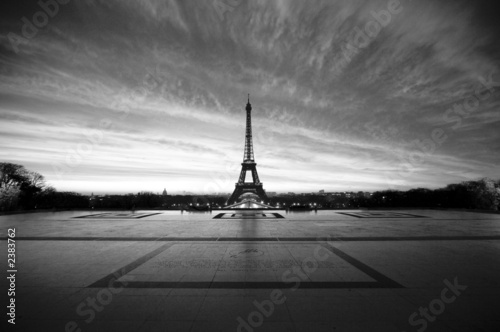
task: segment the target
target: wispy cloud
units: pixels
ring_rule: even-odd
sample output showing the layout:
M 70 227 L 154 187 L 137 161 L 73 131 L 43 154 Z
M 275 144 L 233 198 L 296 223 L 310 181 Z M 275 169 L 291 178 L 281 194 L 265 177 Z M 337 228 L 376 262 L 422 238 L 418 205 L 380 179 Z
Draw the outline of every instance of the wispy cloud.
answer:
M 500 95 L 497 90 L 471 114 L 463 118 L 463 127 L 454 130 L 444 119 L 445 112 L 455 104 L 473 95 L 479 84 L 478 79 L 499 71 L 499 33 L 485 1 L 401 1 L 402 8 L 369 44 L 347 59 L 344 48 L 358 28 L 363 29 L 377 11 L 387 10 L 387 1 L 299 1 L 291 0 L 242 2 L 221 19 L 211 1 L 144 0 L 132 2 L 89 0 L 70 2 L 33 38 L 19 45 L 16 53 L 8 36 L 12 33 L 22 36 L 22 16 L 29 18 L 41 8 L 35 3 L 21 6 L 11 13 L 3 13 L 0 29 L 0 159 L 27 164 L 45 174 L 50 181 L 64 189 L 105 191 L 110 187 L 124 191 L 157 190 L 171 186 L 170 190 L 201 190 L 212 174 L 223 173 L 227 162 L 239 165 L 243 150 L 246 94 L 252 95 L 255 150 L 262 181 L 269 190 L 362 190 L 383 189 L 395 184 L 402 187 L 425 186 L 435 187 L 479 175 L 498 177 L 499 151 Z M 88 130 L 100 130 L 103 138 L 81 164 L 61 179 L 54 174 L 50 163 L 55 161 L 63 163 L 69 151 L 82 143 Z M 429 139 L 436 128 L 444 129 L 448 139 L 401 179 L 386 180 L 416 151 L 415 140 Z M 228 181 L 219 190 L 230 192 L 234 184 Z M 111 124 L 102 129 L 101 120 Z

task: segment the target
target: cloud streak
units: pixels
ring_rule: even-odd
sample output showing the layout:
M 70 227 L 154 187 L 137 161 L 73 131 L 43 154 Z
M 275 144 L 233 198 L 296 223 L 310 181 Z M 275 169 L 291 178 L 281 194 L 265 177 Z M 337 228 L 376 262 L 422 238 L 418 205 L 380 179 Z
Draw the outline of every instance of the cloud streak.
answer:
M 0 156 L 2 160 L 22 163 L 46 175 L 49 181 L 66 190 L 103 192 L 148 190 L 197 191 L 212 179 L 210 174 L 226 173 L 225 162 L 237 165 L 231 174 L 236 182 L 244 141 L 244 110 L 247 92 L 252 94 L 255 151 L 264 187 L 270 191 L 369 190 L 422 186 L 436 187 L 478 175 L 500 177 L 496 165 L 500 164 L 499 123 L 500 87 L 454 130 L 443 116 L 455 103 L 473 95 L 481 78 L 498 72 L 499 36 L 487 1 L 401 1 L 402 10 L 369 44 L 347 59 L 343 48 L 352 37 L 356 27 L 363 29 L 376 12 L 387 9 L 387 1 L 317 1 L 304 2 L 292 0 L 243 2 L 220 18 L 212 2 L 143 0 L 133 2 L 88 0 L 69 3 L 33 38 L 14 52 L 8 34 L 22 32 L 22 17 L 30 18 L 41 8 L 25 0 L 3 14 L 0 26 Z M 85 141 L 84 131 L 102 129 L 103 138 L 81 164 L 61 179 L 54 174 L 50 161 L 64 162 L 68 151 Z M 415 151 L 415 140 L 427 140 L 435 128 L 444 128 L 449 138 L 410 173 L 394 181 L 387 181 Z M 220 192 L 230 192 L 235 184 L 229 182 L 220 187 Z M 98 127 L 103 119 L 111 124 L 105 129 Z

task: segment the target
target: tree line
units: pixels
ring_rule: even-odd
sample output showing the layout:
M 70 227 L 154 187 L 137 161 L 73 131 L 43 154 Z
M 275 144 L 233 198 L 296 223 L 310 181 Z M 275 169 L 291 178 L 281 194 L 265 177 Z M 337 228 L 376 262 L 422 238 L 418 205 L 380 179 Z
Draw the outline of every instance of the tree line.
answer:
M 43 175 L 26 169 L 24 166 L 10 163 L 0 163 L 0 211 L 44 209 L 137 209 L 144 208 L 153 209 L 157 208 L 174 209 L 209 205 L 215 208 L 224 205 L 228 197 L 224 196 L 202 195 L 160 195 L 149 192 L 141 192 L 136 194 L 116 195 L 90 196 L 72 192 L 59 192 L 47 184 Z M 495 180 L 484 178 L 476 181 L 467 181 L 433 190 L 422 188 L 413 189 L 406 191 L 388 190 L 374 192 L 368 195 L 362 192 L 349 193 L 289 195 L 271 197 L 269 203 L 274 206 L 289 207 L 295 204 L 316 206 L 318 208 L 343 209 L 360 208 L 455 208 L 493 210 L 497 212 L 500 208 L 500 180 Z
M 59 192 L 47 184 L 43 175 L 27 169 L 21 165 L 10 163 L 0 163 L 0 211 L 30 210 L 37 209 L 58 209 L 89 208 L 88 197 L 77 193 L 69 192 Z

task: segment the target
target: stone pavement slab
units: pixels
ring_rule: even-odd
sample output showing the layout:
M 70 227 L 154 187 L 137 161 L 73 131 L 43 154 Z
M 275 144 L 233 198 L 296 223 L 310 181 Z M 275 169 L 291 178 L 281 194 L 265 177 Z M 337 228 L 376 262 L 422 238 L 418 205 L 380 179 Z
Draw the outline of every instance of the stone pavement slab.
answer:
M 34 213 L 0 217 L 1 240 L 0 247 L 7 255 L 6 233 L 9 228 L 16 228 L 16 329 L 22 331 L 263 331 L 498 331 L 500 327 L 497 300 L 500 294 L 500 215 L 457 211 L 417 210 L 372 211 L 368 210 L 291 212 L 276 211 L 285 218 L 215 218 L 220 212 L 192 213 L 176 211 L 121 211 Z M 0 286 L 5 297 L 10 284 L 3 277 Z M 7 260 L 3 259 L 0 267 L 7 272 Z

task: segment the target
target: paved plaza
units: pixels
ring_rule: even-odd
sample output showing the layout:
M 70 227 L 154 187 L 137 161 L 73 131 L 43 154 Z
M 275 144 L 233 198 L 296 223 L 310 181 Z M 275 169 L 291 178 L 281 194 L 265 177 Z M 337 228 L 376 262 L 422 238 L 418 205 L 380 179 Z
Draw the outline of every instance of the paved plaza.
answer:
M 209 212 L 153 211 L 105 211 L 49 212 L 0 216 L 1 246 L 3 252 L 2 269 L 7 272 L 7 230 L 15 228 L 16 260 L 15 287 L 15 330 L 4 315 L 2 323 L 15 331 L 324 331 L 498 331 L 500 327 L 500 214 L 431 210 L 358 210 L 295 212 L 277 211 L 215 211 Z M 4 295 L 9 288 L 9 280 L 3 277 L 0 286 Z

